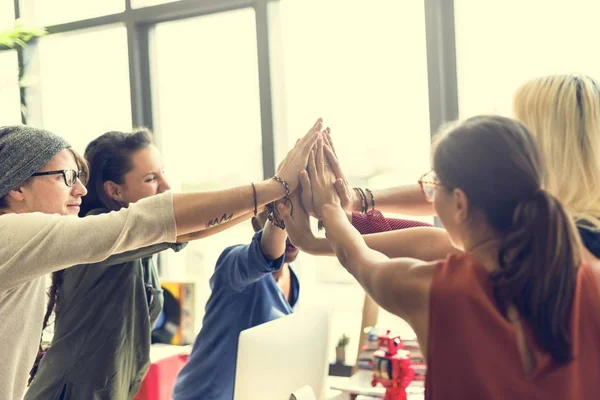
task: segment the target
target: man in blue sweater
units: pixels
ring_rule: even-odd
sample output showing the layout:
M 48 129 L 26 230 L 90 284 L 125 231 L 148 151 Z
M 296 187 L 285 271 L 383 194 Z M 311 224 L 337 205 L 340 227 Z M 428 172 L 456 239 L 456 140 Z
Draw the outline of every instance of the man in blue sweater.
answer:
M 299 296 L 299 281 L 289 265 L 298 256 L 298 251 L 287 238 L 286 232 L 266 221 L 266 215 L 262 213 L 251 220 L 256 233 L 249 245 L 237 245 L 225 249 L 218 259 L 210 284 L 212 292 L 207 304 L 202 329 L 197 337 L 187 364 L 179 374 L 173 394 L 173 400 L 232 400 L 233 394 L 239 334 L 244 330 L 292 313 Z

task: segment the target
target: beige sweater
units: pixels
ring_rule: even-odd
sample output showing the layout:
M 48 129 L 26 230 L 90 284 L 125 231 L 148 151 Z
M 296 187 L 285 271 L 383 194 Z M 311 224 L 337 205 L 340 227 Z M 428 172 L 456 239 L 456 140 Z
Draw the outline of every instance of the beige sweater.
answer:
M 3 214 L 0 218 L 0 400 L 21 400 L 25 392 L 30 369 L 36 357 L 46 305 L 45 282 L 44 275 L 73 265 L 88 264 L 102 261 L 111 255 L 162 242 L 176 242 L 176 229 L 171 193 L 166 193 L 145 199 L 118 212 L 83 218 L 38 213 L 18 214 Z

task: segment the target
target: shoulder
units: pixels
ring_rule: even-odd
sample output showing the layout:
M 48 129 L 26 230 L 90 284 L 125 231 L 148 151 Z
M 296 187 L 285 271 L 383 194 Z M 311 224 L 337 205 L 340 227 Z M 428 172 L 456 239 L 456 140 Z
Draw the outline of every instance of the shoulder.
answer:
M 468 254 L 451 254 L 444 259 L 431 263 L 430 267 L 433 279 L 433 286 L 436 290 L 445 289 L 459 290 L 470 287 L 472 284 L 473 280 L 480 281 L 489 281 L 489 273 L 485 270 L 483 266 L 480 266 L 475 258 Z
M 28 236 L 32 233 L 38 233 L 45 227 L 59 223 L 63 218 L 77 218 L 72 216 L 67 217 L 56 214 L 49 214 L 38 212 L 32 213 L 14 213 L 4 214 L 0 216 L 0 235 L 10 237 Z
M 596 257 L 600 257 L 600 232 L 595 229 L 587 224 L 579 222 L 577 224 L 578 231 L 583 243 L 588 250 Z
M 89 211 L 85 214 L 86 218 L 88 216 L 105 214 L 106 213 L 110 212 L 110 210 L 103 208 L 96 208 Z

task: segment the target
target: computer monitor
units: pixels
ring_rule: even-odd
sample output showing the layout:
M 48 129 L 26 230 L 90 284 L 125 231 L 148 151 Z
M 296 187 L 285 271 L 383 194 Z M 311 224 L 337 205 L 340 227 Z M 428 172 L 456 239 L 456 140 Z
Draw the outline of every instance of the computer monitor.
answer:
M 329 314 L 327 310 L 316 309 L 295 313 L 246 330 L 240 333 L 234 391 L 234 400 L 289 400 L 292 393 L 307 385 L 311 387 L 317 399 L 322 399 L 325 392 L 325 380 L 328 370 L 327 348 L 329 339 Z

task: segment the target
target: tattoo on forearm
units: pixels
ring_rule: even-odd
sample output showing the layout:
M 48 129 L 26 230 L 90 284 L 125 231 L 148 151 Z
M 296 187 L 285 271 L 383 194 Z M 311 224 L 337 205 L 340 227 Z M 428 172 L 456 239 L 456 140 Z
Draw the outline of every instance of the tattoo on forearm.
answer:
M 233 216 L 233 213 L 228 216 L 227 215 L 225 212 L 220 218 L 216 218 L 213 220 L 209 220 L 207 224 L 207 227 L 213 227 L 227 221 L 231 220 Z

